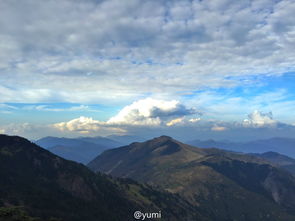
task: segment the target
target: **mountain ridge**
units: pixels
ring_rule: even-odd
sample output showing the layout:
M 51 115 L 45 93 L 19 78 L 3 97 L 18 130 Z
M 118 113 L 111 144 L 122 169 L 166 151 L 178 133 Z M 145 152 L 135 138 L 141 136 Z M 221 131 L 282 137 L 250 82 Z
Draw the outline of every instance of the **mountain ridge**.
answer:
M 167 192 L 159 191 L 146 185 L 138 183 L 129 179 L 116 179 L 100 173 L 96 174 L 81 164 L 63 159 L 21 137 L 13 136 L 0 135 L 0 176 L 5 178 L 0 180 L 0 198 L 1 216 L 15 206 L 21 206 L 30 216 L 35 217 L 43 221 L 51 219 L 69 221 L 82 221 L 86 220 L 93 221 L 110 221 L 116 220 L 121 221 L 123 217 L 132 221 L 134 211 L 139 210 L 143 212 L 162 210 L 163 220 L 193 220 L 197 219 L 202 220 L 208 220 L 205 216 L 201 215 L 197 209 L 185 200 L 180 197 Z
M 295 159 L 292 158 L 276 152 L 270 151 L 269 152 L 261 153 L 250 153 L 250 154 L 268 161 L 273 164 L 278 166 L 288 171 L 294 175 L 295 175 Z
M 107 138 L 101 137 L 82 137 L 74 138 L 56 137 L 52 137 L 48 136 L 50 137 L 45 137 L 38 140 L 34 142 L 38 145 L 48 150 L 53 153 L 66 159 L 81 163 L 86 164 L 93 159 L 99 154 L 105 150 L 116 147 L 121 145 L 120 143 L 111 140 Z
M 262 153 L 271 151 L 286 155 L 295 158 L 295 140 L 294 138 L 282 137 L 273 137 L 273 138 L 257 140 L 250 141 L 244 142 L 239 142 L 225 141 L 227 140 L 221 141 L 211 139 L 207 140 L 193 140 L 185 142 L 187 143 L 194 146 L 205 147 L 203 148 L 212 147 L 239 152 L 250 153 Z
M 282 214 L 294 211 L 295 205 L 295 182 L 294 177 L 290 174 L 260 158 L 253 156 L 229 152 L 214 148 L 199 148 L 184 144 L 167 136 L 162 136 L 144 142 L 136 143 L 106 151 L 88 164 L 91 169 L 95 171 L 105 172 L 116 177 L 125 177 L 134 179 L 140 182 L 160 187 L 170 192 L 179 194 L 212 215 L 212 217 L 223 219 L 240 219 L 236 212 L 245 213 L 245 217 L 240 220 L 251 220 L 260 213 L 265 218 L 270 215 L 270 211 L 272 211 L 272 216 L 279 218 Z M 264 206 L 259 211 L 253 207 L 253 198 L 256 205 L 260 204 Z M 217 214 L 210 205 L 215 205 L 216 209 L 221 211 Z M 234 211 L 228 211 L 226 207 L 232 207 Z M 221 200 L 223 198 L 228 200 Z

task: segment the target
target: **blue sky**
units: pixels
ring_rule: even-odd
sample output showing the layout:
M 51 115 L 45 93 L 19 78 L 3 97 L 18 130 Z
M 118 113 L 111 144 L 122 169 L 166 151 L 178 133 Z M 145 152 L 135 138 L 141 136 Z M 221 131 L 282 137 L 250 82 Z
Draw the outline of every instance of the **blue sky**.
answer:
M 163 134 L 176 135 L 183 134 L 182 138 L 252 139 L 255 133 L 263 137 L 284 136 L 293 136 L 294 132 L 295 117 L 293 113 L 295 108 L 295 21 L 293 17 L 295 5 L 293 0 L 276 1 L 272 0 L 239 1 L 227 0 L 197 1 L 152 0 L 148 1 L 132 0 L 125 1 L 113 0 L 104 1 L 52 0 L 44 2 L 33 0 L 11 1 L 0 1 L 0 132 L 21 135 L 33 139 L 48 135 L 65 136 L 128 134 L 155 136 Z

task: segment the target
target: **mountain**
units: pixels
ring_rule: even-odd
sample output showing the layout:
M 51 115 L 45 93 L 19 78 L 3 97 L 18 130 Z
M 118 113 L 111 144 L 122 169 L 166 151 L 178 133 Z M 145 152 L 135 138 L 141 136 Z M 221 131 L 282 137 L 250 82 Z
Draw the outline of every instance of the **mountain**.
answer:
M 287 170 L 294 175 L 295 175 L 295 159 L 289 157 L 275 152 L 264 152 L 266 153 L 258 154 L 252 154 L 254 155 L 261 158 L 266 160 L 278 166 Z
M 238 154 L 213 148 L 199 148 L 184 144 L 169 137 L 162 136 L 142 143 L 136 142 L 126 146 L 105 151 L 87 165 L 93 170 L 107 173 L 116 177 L 120 177 L 131 178 L 142 183 L 160 187 L 170 192 L 179 194 L 201 210 L 205 214 L 209 215 L 211 220 L 295 220 L 295 179 L 292 175 L 285 171 L 268 163 L 264 160 L 251 155 L 242 154 Z
M 122 145 L 126 145 L 131 143 L 134 142 L 141 142 L 145 141 L 145 138 L 139 137 L 140 136 L 128 135 L 110 135 L 106 137 L 112 140 L 116 141 L 122 144 Z
M 77 139 L 92 143 L 107 147 L 110 149 L 111 148 L 113 148 L 118 147 L 122 145 L 123 144 L 119 142 L 105 137 L 97 136 L 95 137 L 81 137 L 77 138 Z
M 52 147 L 48 148 L 49 151 L 63 158 L 77 162 L 81 163 L 86 164 L 92 160 L 96 156 L 108 148 L 99 146 L 90 143 L 82 146 L 65 146 L 59 145 Z
M 205 148 L 218 148 L 222 149 L 227 150 L 239 151 L 237 146 L 241 144 L 242 143 L 237 143 L 229 141 L 216 141 L 212 139 L 207 140 L 203 140 L 195 139 L 197 140 L 193 140 L 185 142 L 186 143 L 190 145 Z
M 90 143 L 95 144 L 109 148 L 119 147 L 119 146 L 123 144 L 113 140 L 109 139 L 109 138 L 97 136 L 95 137 L 86 137 L 70 138 L 66 138 L 52 137 L 48 136 L 40 139 L 34 142 L 35 143 L 40 146 L 47 149 L 48 148 L 59 145 L 65 146 L 69 146 L 82 145 L 86 143 Z
M 229 150 L 240 152 L 251 153 L 262 153 L 271 151 L 286 155 L 295 158 L 295 139 L 291 138 L 282 138 L 276 137 L 278 138 L 273 138 L 261 140 L 257 140 L 246 142 L 239 142 L 221 141 L 209 140 L 203 141 L 199 140 L 195 140 L 187 142 L 189 144 L 194 146 L 203 147 L 214 147 Z
M 46 137 L 39 139 L 34 142 L 35 143 L 40 146 L 46 149 L 59 145 L 64 146 L 70 146 L 77 145 L 77 140 L 74 138 L 67 138 L 53 137 L 49 136 L 47 137 Z M 82 144 L 85 142 L 81 141 Z
M 129 179 L 116 179 L 100 173 L 96 174 L 81 164 L 63 159 L 21 137 L 13 136 L 0 135 L 0 220 L 22 220 L 47 221 L 51 220 L 68 221 L 110 221 L 133 220 L 133 213 L 138 210 L 144 212 L 157 212 L 161 211 L 162 220 L 209 220 L 204 216 L 200 215 L 198 208 L 190 204 L 189 202 L 174 194 L 162 191 L 158 191 L 151 187 L 141 184 Z
M 94 137 L 66 138 L 50 137 L 46 137 L 34 142 L 38 145 L 63 158 L 86 164 L 93 159 L 99 154 L 105 150 L 108 149 L 120 146 L 118 142 L 105 138 L 101 137 Z

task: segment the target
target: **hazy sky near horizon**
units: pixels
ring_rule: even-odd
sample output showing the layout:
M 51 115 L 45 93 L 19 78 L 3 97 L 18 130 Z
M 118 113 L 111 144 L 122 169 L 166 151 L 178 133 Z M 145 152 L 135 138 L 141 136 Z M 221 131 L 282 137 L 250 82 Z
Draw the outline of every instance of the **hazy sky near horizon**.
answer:
M 294 17 L 295 5 L 294 0 L 240 0 L 198 0 L 104 0 L 50 0 L 46 1 L 32 0 L 1 0 L 0 5 L 0 133 L 21 135 L 33 139 L 48 135 L 61 136 L 87 136 L 117 134 L 133 134 L 147 137 L 165 134 L 184 139 L 201 138 L 247 140 L 277 136 L 295 137 L 295 21 Z

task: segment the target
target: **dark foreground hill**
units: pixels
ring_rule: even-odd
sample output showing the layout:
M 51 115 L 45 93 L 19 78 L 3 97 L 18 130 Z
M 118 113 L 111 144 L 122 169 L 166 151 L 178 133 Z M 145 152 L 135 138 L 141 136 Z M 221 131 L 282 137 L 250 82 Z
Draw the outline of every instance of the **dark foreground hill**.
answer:
M 294 214 L 295 208 L 295 180 L 293 176 L 286 171 L 272 165 L 260 158 L 254 156 L 241 154 L 236 154 L 212 148 L 203 149 L 194 147 L 184 144 L 166 136 L 162 136 L 142 143 L 133 143 L 127 146 L 106 151 L 87 165 L 93 170 L 104 172 L 117 177 L 125 177 L 134 179 L 140 182 L 145 183 L 163 188 L 168 191 L 179 194 L 197 207 L 212 220 L 295 220 Z
M 66 160 L 59 157 L 21 137 L 0 135 L 0 220 L 43 220 L 86 221 L 127 221 L 134 220 L 133 215 L 134 211 L 139 210 L 143 212 L 156 212 L 161 211 L 162 220 L 207 220 L 205 216 L 200 215 L 197 208 L 181 198 L 173 194 L 166 192 L 160 192 L 148 186 L 140 184 L 128 179 L 114 179 L 106 175 L 96 174 L 81 164 Z

